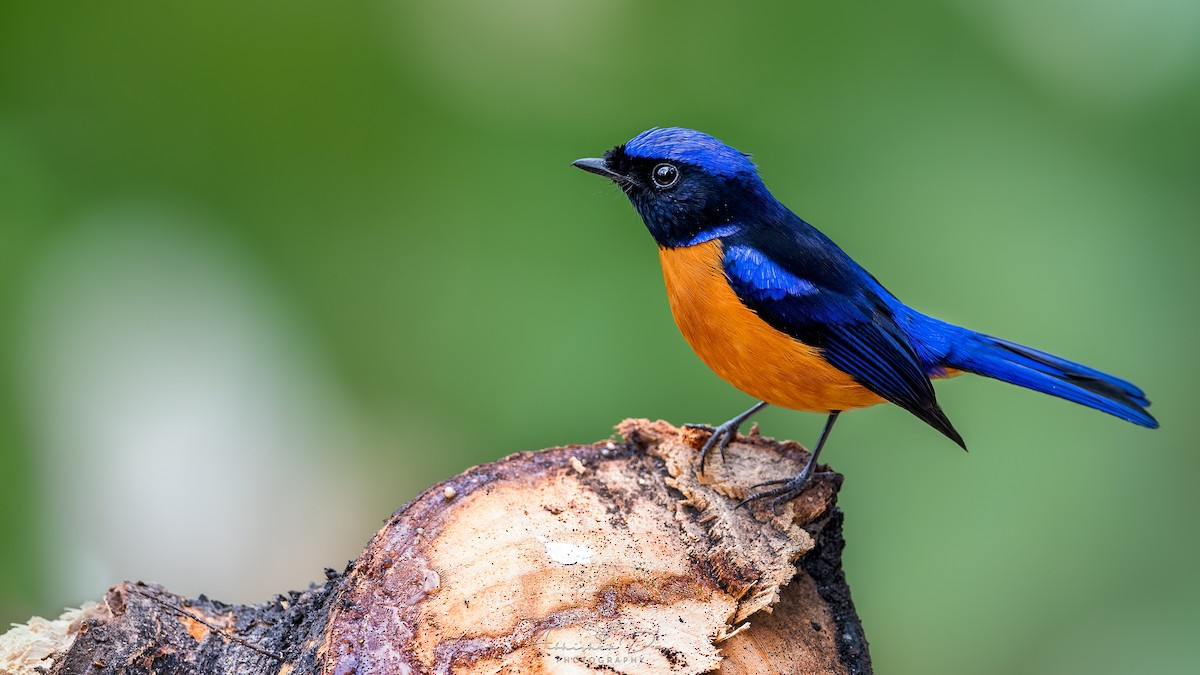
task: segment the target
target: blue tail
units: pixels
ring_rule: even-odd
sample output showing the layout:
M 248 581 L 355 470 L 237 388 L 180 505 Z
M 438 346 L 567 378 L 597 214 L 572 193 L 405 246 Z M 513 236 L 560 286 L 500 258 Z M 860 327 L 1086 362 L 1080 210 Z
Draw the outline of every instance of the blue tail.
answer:
M 1105 412 L 1143 427 L 1156 428 L 1160 425 L 1145 409 L 1150 404 L 1142 390 L 1129 382 L 1066 359 L 1012 342 L 937 322 L 940 326 L 928 325 L 939 333 L 938 365 L 975 373 L 1055 396 Z

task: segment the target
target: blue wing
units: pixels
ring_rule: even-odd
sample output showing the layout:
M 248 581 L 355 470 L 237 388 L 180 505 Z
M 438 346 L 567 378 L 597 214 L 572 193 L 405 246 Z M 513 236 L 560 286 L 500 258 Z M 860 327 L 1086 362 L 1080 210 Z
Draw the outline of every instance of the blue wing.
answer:
M 965 448 L 963 441 L 939 407 L 932 384 L 905 332 L 898 326 L 872 278 L 839 249 L 824 249 L 825 238 L 795 240 L 782 231 L 783 241 L 761 230 L 755 242 L 746 237 L 732 237 L 724 241 L 723 268 L 730 285 L 741 301 L 772 327 L 820 350 L 829 363 L 852 376 L 858 383 L 917 416 Z

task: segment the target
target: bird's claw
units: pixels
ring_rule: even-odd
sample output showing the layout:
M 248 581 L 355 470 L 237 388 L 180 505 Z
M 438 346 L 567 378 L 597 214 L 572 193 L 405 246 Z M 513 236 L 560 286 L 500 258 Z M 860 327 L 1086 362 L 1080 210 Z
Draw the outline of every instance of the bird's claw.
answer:
M 701 448 L 699 466 L 699 473 L 704 474 L 707 458 L 710 452 L 715 448 L 721 453 L 723 460 L 725 448 L 737 437 L 740 425 L 730 421 L 715 427 L 702 424 L 685 424 L 684 426 L 689 428 L 706 430 L 712 432 Z
M 794 499 L 804 492 L 813 478 L 835 475 L 830 471 L 812 471 L 811 467 L 807 466 L 800 474 L 790 479 L 779 479 L 767 481 L 751 486 L 751 490 L 770 485 L 779 485 L 780 487 L 759 492 L 753 492 L 735 506 L 735 510 L 755 500 L 771 498 L 771 509 L 773 514 L 778 515 L 778 507 Z

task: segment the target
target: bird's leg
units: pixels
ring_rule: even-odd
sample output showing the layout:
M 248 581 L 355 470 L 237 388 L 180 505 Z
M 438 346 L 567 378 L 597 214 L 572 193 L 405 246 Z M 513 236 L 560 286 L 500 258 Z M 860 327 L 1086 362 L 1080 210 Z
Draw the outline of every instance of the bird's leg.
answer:
M 722 424 L 714 428 L 707 425 L 693 424 L 685 424 L 684 427 L 703 429 L 713 432 L 701 448 L 699 471 L 703 475 L 707 457 L 714 446 L 722 452 L 737 436 L 741 425 L 751 417 L 768 405 L 766 401 L 760 401 L 744 412 Z
M 780 487 L 753 493 L 737 504 L 735 508 L 739 508 L 751 501 L 763 498 L 773 498 L 771 503 L 773 512 L 777 513 L 777 508 L 780 504 L 788 502 L 801 494 L 809 480 L 820 473 L 815 471 L 817 464 L 818 458 L 822 450 L 840 411 L 832 411 L 828 418 L 818 442 L 801 472 L 794 478 L 769 481 L 753 486 L 752 489 L 781 483 Z

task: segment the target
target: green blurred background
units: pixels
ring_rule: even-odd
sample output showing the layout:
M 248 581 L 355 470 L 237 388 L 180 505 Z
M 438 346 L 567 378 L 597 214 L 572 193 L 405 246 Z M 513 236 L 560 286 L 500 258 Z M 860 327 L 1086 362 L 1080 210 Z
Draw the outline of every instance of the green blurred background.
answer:
M 937 316 L 1065 355 L 1132 379 L 1147 389 L 1163 428 L 1153 433 L 1068 403 L 973 377 L 939 384 L 943 404 L 972 447 L 969 455 L 894 407 L 854 413 L 840 425 L 826 458 L 847 477 L 841 503 L 848 516 L 846 566 L 879 673 L 1186 673 L 1200 660 L 1196 422 L 1200 204 L 1200 5 L 1190 0 L 755 4 L 740 11 L 688 2 L 449 1 L 419 5 L 297 2 L 0 3 L 0 542 L 0 626 L 100 597 L 110 583 L 138 577 L 231 601 L 259 601 L 345 565 L 392 510 L 438 479 L 515 451 L 604 438 L 623 416 L 718 422 L 751 402 L 709 372 L 687 348 L 670 319 L 652 241 L 618 190 L 568 166 L 654 125 L 696 126 L 754 154 L 774 194 L 830 235 L 904 300 Z M 773 409 L 760 416 L 764 434 L 812 442 L 822 418 Z

